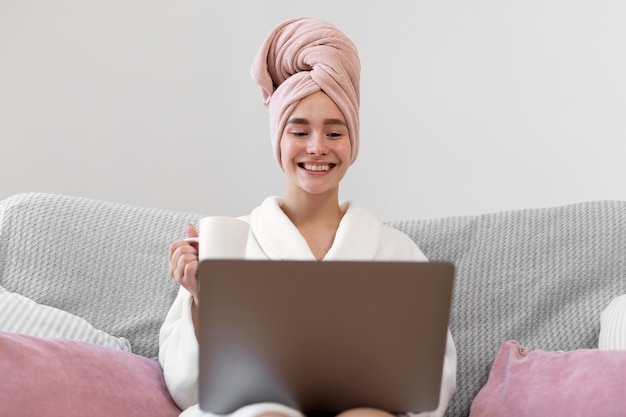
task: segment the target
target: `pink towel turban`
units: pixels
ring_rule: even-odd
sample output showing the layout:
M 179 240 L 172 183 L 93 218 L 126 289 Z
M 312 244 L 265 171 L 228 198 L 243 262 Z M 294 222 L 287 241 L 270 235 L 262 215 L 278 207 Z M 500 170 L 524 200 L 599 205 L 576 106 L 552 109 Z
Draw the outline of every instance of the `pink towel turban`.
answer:
M 280 139 L 289 117 L 300 100 L 320 90 L 327 94 L 341 110 L 347 123 L 351 144 L 351 163 L 355 161 L 358 153 L 359 143 L 360 62 L 357 49 L 350 39 L 333 25 L 325 21 L 313 18 L 301 17 L 285 21 L 273 29 L 261 47 L 254 60 L 251 72 L 252 77 L 261 88 L 265 105 L 269 109 L 271 137 L 276 159 L 281 167 Z

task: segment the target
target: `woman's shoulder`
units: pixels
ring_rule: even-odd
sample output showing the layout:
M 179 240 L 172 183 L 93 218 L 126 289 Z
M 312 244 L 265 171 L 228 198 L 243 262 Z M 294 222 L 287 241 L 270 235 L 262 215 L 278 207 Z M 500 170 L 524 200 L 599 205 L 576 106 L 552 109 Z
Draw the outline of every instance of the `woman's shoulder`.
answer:
M 366 224 L 365 218 L 372 224 L 376 223 L 380 232 L 380 239 L 376 257 L 379 259 L 402 260 L 420 260 L 427 261 L 426 257 L 412 239 L 407 235 L 399 230 L 384 224 L 380 221 L 364 207 L 356 202 L 352 201 L 347 201 L 341 204 L 346 212 L 350 210 L 352 214 L 358 213 L 357 217 Z
M 425 261 L 428 259 L 414 241 L 407 235 L 401 231 L 392 227 L 382 224 L 381 227 L 381 237 L 379 249 L 379 253 L 392 259 Z

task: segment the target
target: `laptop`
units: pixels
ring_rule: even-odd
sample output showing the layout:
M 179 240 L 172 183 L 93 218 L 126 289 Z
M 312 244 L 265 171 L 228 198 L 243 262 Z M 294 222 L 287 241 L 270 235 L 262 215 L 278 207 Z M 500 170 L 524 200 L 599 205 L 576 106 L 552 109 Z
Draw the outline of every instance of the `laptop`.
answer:
M 454 277 L 454 265 L 443 262 L 318 261 L 221 260 L 205 259 L 199 266 L 200 298 L 199 321 L 199 405 L 202 410 L 218 414 L 231 413 L 245 405 L 260 402 L 278 402 L 307 413 L 335 413 L 357 407 L 372 407 L 394 412 L 435 410 L 438 406 Z

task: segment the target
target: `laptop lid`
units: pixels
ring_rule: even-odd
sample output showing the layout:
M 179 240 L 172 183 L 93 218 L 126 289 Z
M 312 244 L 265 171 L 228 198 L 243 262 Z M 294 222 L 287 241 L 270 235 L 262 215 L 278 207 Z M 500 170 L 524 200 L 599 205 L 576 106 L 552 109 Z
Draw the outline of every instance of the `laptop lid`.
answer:
M 214 260 L 202 260 L 199 269 L 200 290 L 199 343 L 199 405 L 202 410 L 220 414 L 230 413 L 245 405 L 260 402 L 278 402 L 307 413 L 338 412 L 357 407 L 373 407 L 393 412 L 434 410 L 438 406 L 455 268 L 451 263 L 428 262 Z

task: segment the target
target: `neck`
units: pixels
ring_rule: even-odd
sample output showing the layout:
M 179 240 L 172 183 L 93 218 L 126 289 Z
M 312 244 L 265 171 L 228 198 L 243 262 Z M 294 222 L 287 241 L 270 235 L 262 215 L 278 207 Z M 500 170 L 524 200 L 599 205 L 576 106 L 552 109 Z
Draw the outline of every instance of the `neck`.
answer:
M 291 193 L 287 192 L 283 200 L 281 208 L 298 229 L 305 224 L 331 224 L 337 227 L 343 215 L 338 199 L 338 190 L 336 189 L 331 192 L 320 194 L 298 193 Z

